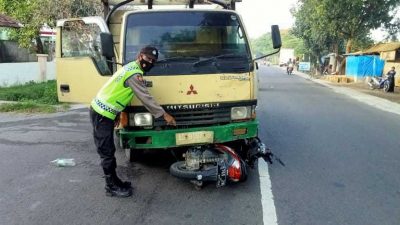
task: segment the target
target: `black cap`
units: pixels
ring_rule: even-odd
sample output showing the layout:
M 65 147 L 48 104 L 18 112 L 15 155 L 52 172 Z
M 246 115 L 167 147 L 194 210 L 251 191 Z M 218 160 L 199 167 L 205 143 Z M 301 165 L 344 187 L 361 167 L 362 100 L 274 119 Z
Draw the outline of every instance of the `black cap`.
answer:
M 149 46 L 147 46 L 145 47 L 140 50 L 140 53 L 144 54 L 149 57 L 156 60 L 158 59 L 158 51 L 155 47 Z

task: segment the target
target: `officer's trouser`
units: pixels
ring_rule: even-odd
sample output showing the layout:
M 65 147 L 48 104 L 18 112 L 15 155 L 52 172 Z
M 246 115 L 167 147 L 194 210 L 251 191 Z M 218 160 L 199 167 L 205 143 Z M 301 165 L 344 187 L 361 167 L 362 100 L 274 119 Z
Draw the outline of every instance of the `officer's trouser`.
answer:
M 101 165 L 103 169 L 105 175 L 112 175 L 116 173 L 116 162 L 115 153 L 114 136 L 113 138 L 114 132 L 114 121 L 97 113 L 91 107 L 90 112 L 90 118 L 92 123 L 93 129 L 94 142 L 96 146 L 98 154 L 100 155 L 101 161 Z

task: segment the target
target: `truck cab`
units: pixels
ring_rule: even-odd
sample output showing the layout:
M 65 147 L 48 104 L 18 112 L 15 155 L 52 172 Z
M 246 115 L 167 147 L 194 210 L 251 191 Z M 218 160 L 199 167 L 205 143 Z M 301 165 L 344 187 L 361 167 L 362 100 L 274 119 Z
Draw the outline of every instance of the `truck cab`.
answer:
M 132 3 L 132 1 L 104 1 L 108 4 L 116 4 L 105 19 L 98 17 L 91 17 L 60 20 L 57 25 L 56 68 L 58 97 L 61 102 L 76 102 L 89 104 L 101 87 L 119 67 L 135 60 L 141 48 L 148 45 L 156 47 L 159 51 L 158 61 L 152 69 L 144 75 L 147 88 L 156 101 L 170 114 L 176 118 L 177 127 L 168 127 L 162 119 L 153 117 L 143 106 L 138 99 L 134 98 L 129 106 L 120 114 L 121 122 L 118 128 L 119 145 L 126 150 L 129 158 L 133 159 L 136 153 L 144 149 L 167 149 L 179 147 L 222 143 L 235 145 L 238 149 L 258 136 L 258 122 L 256 117 L 257 95 L 258 88 L 255 62 L 243 22 L 239 14 L 233 10 L 236 1 L 218 1 L 219 9 L 198 9 L 195 5 L 208 4 L 208 1 L 164 0 L 147 1 Z M 187 4 L 189 8 L 181 9 L 153 9 L 153 5 L 178 4 Z M 279 49 L 280 43 L 279 29 L 275 35 L 277 42 L 273 45 Z M 145 5 L 145 9 L 138 9 L 137 5 Z M 126 6 L 116 10 L 121 5 Z

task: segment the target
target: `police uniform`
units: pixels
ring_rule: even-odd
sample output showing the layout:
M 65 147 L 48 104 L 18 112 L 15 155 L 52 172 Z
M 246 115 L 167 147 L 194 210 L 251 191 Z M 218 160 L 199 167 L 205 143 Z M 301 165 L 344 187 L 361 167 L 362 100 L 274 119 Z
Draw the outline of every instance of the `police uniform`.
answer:
M 123 111 L 126 106 L 131 102 L 133 97 L 136 96 L 150 113 L 156 118 L 163 116 L 165 112 L 163 108 L 159 105 L 149 93 L 146 87 L 142 76 L 144 72 L 137 61 L 133 61 L 120 68 L 106 83 L 100 90 L 92 101 L 90 111 L 90 116 L 93 127 L 93 134 L 96 147 L 101 159 L 101 165 L 106 176 L 109 175 L 113 176 L 120 181 L 116 174 L 116 164 L 114 139 L 113 137 L 115 120 L 118 114 Z M 156 52 L 155 59 L 158 55 L 158 52 Z

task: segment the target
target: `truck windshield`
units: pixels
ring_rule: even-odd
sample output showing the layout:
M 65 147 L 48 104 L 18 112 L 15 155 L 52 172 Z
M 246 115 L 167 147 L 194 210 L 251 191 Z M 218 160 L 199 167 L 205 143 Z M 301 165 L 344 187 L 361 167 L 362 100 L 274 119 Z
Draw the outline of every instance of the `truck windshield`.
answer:
M 139 50 L 146 45 L 152 45 L 159 49 L 159 60 L 149 74 L 158 75 L 167 75 L 217 73 L 240 72 L 248 72 L 252 66 L 250 52 L 248 43 L 243 31 L 239 17 L 234 12 L 208 11 L 155 11 L 151 12 L 147 11 L 145 12 L 138 12 L 130 14 L 127 18 L 124 48 L 124 64 L 135 60 Z

